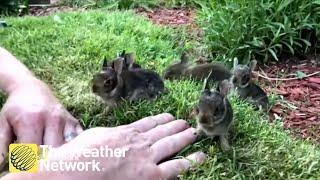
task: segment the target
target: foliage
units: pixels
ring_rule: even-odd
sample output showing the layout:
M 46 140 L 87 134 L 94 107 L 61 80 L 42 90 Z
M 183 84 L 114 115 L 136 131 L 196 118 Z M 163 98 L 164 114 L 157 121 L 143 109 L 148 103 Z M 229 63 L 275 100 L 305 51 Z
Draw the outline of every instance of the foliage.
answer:
M 28 7 L 28 0 L 1 0 L 0 7 L 0 15 L 16 15 L 23 12 L 24 11 L 26 11 Z
M 209 1 L 203 4 L 199 16 L 199 24 L 205 30 L 206 36 L 206 41 L 210 51 L 219 59 L 232 58 L 236 57 L 245 62 L 251 59 L 256 59 L 261 62 L 265 62 L 271 59 L 278 60 L 280 55 L 299 55 L 307 53 L 315 47 L 319 41 L 319 36 L 320 24 L 320 0 L 301 1 L 291 0 L 264 0 L 260 1 L 252 0 L 220 0 L 218 1 Z

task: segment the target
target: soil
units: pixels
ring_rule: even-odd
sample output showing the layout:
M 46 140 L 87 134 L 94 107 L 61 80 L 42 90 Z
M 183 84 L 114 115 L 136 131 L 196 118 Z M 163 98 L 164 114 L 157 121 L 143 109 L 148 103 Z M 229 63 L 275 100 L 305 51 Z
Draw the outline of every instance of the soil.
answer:
M 149 18 L 152 22 L 156 24 L 165 25 L 176 26 L 193 24 L 193 19 L 195 12 L 190 9 L 155 9 L 150 11 L 146 11 L 146 10 L 142 8 L 138 8 L 135 12 L 145 17 Z
M 46 16 L 59 12 L 67 12 L 79 10 L 82 11 L 85 9 L 83 8 L 76 8 L 65 6 L 51 6 L 47 7 L 30 7 L 29 10 L 29 15 L 36 16 Z
M 276 103 L 271 110 L 270 114 L 270 120 L 273 121 L 278 117 L 282 117 L 284 127 L 291 130 L 294 135 L 299 135 L 303 138 L 318 142 L 320 142 L 320 68 L 319 64 L 320 56 L 313 56 L 309 56 L 304 60 L 296 61 L 291 58 L 289 58 L 279 63 L 272 65 L 261 67 L 258 73 L 270 78 L 279 77 L 284 80 L 279 81 L 275 80 L 271 81 L 267 79 L 258 77 L 259 81 L 265 88 L 268 93 L 274 92 L 284 98 Z M 318 72 L 319 73 L 312 76 L 299 79 L 297 76 L 297 72 L 302 72 L 307 76 Z

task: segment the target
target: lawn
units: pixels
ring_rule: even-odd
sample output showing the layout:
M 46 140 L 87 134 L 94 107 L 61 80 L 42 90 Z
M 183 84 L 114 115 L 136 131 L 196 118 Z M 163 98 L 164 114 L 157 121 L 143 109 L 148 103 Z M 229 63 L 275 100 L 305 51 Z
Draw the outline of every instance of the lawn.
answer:
M 137 15 L 130 11 L 116 11 L 110 12 L 102 10 L 65 13 L 44 17 L 4 18 L 11 27 L 0 29 L 0 45 L 6 48 L 25 63 L 35 74 L 51 86 L 56 95 L 68 109 L 79 119 L 86 128 L 98 126 L 115 126 L 132 122 L 146 116 L 153 115 L 163 112 L 170 112 L 178 118 L 186 118 L 191 125 L 195 125 L 194 119 L 188 119 L 189 115 L 199 96 L 202 85 L 189 80 L 172 82 L 164 81 L 169 93 L 160 97 L 156 101 L 150 102 L 125 103 L 121 106 L 108 114 L 103 113 L 105 106 L 101 100 L 91 93 L 90 81 L 94 73 L 99 70 L 104 56 L 111 59 L 124 49 L 135 52 L 137 61 L 144 67 L 154 70 L 161 74 L 166 66 L 179 57 L 183 48 L 180 46 L 182 39 L 186 36 L 183 32 L 167 27 L 160 27 Z M 226 153 L 221 151 L 215 140 L 204 139 L 187 148 L 177 156 L 183 155 L 196 150 L 202 150 L 208 154 L 208 160 L 203 164 L 183 174 L 181 179 L 318 179 L 320 175 L 320 152 L 319 145 L 315 145 L 303 140 L 294 139 L 281 127 L 281 122 L 269 123 L 266 117 L 238 99 L 235 95 L 231 99 L 235 115 L 235 133 L 231 137 L 233 151 Z

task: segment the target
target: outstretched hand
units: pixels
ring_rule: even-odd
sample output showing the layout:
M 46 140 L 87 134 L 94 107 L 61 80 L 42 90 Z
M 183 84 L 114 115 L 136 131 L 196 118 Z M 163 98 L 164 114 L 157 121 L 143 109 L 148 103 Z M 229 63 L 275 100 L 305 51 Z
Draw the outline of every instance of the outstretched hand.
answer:
M 124 157 L 101 157 L 94 159 L 101 164 L 103 171 L 101 172 L 40 172 L 36 174 L 24 174 L 34 180 L 41 179 L 85 180 L 90 179 L 100 180 L 111 179 L 115 180 L 134 179 L 146 180 L 157 179 L 171 179 L 176 177 L 182 171 L 192 167 L 193 163 L 200 163 L 204 161 L 206 156 L 201 152 L 194 153 L 184 158 L 169 160 L 168 159 L 196 140 L 197 136 L 195 129 L 189 127 L 186 121 L 182 120 L 174 120 L 173 116 L 169 114 L 162 114 L 154 116 L 148 117 L 130 124 L 113 128 L 93 128 L 85 131 L 69 143 L 65 144 L 58 148 L 53 149 L 57 152 L 63 152 L 63 154 L 72 154 L 79 151 L 85 151 L 85 149 L 96 148 L 107 146 L 112 149 L 120 148 L 127 149 Z M 48 159 L 51 161 L 73 161 L 67 157 L 64 159 Z M 87 157 L 81 156 L 77 161 L 83 162 L 90 161 Z M 13 179 L 25 176 L 20 176 L 15 174 L 7 175 Z

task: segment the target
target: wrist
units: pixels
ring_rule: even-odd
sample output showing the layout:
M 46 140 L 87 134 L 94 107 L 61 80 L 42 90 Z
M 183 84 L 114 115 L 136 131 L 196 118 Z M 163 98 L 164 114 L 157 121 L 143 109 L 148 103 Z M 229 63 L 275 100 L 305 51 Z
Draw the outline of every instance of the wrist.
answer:
M 31 76 L 26 78 L 21 78 L 20 80 L 16 81 L 12 81 L 12 83 L 7 87 L 6 91 L 9 96 L 15 92 L 22 90 L 20 89 L 36 88 L 41 89 L 46 88 L 46 85 L 41 81 L 35 77 Z
M 10 95 L 13 92 L 21 88 L 28 87 L 32 87 L 32 86 L 41 84 L 41 82 L 34 76 L 32 72 L 11 54 L 6 50 L 0 47 L 0 77 L 0 90 L 4 91 L 5 93 Z

